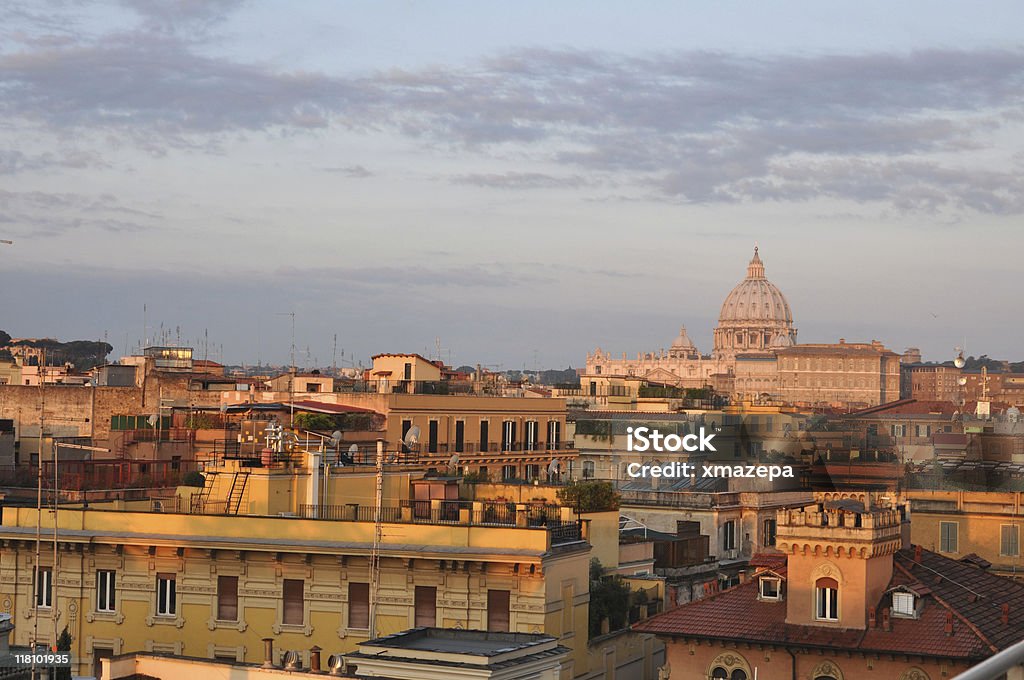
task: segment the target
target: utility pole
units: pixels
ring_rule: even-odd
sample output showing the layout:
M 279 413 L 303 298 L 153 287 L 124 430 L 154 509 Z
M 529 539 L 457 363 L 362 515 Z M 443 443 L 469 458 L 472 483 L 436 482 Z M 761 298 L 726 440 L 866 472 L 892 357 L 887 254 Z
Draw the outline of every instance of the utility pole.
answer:
M 34 680 L 37 676 L 36 653 L 39 631 L 39 599 L 41 592 L 40 571 L 42 523 L 42 502 L 43 470 L 42 462 L 44 425 L 45 417 L 45 380 L 40 379 L 39 386 L 40 405 L 39 420 L 39 432 L 37 460 L 37 508 L 36 541 L 34 561 L 33 597 L 33 630 L 31 643 L 32 663 L 31 676 Z M 45 349 L 41 353 L 41 364 L 45 364 Z M 53 603 L 51 597 L 51 608 Z

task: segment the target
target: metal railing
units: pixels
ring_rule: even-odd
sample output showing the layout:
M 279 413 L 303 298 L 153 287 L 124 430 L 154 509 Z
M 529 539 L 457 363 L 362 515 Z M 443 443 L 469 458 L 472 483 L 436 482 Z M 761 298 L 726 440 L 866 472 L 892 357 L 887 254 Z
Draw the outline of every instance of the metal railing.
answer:
M 956 676 L 953 680 L 997 680 L 1014 668 L 1024 665 L 1024 641 L 1015 644 L 997 653 L 986 660 Z

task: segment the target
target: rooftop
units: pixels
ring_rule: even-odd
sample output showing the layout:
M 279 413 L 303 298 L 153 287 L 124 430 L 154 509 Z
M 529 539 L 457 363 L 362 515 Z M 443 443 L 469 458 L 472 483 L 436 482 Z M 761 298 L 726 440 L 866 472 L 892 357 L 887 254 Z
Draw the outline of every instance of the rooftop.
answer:
M 868 653 L 896 653 L 977 661 L 1024 638 L 1024 584 L 989 573 L 972 562 L 954 560 L 923 549 L 904 549 L 895 554 L 893 575 L 886 590 L 903 587 L 925 594 L 927 601 L 918 619 L 891 617 L 887 630 L 878 615 L 876 625 L 865 630 L 786 624 L 787 606 L 785 602 L 759 600 L 757 579 L 659 615 L 635 625 L 633 629 L 661 635 L 720 640 L 742 641 L 751 644 L 773 644 L 816 649 L 835 649 Z M 886 594 L 875 608 L 880 612 L 890 604 Z M 775 566 L 772 571 L 786 576 L 785 566 Z M 954 624 L 947 628 L 950 614 Z

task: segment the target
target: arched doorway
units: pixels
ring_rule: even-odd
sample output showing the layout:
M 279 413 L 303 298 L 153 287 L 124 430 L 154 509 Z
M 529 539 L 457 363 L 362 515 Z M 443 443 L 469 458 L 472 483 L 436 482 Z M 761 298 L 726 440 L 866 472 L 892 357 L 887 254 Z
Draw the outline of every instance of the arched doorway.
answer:
M 815 667 L 810 676 L 814 680 L 844 680 L 844 676 L 836 664 L 827 660 L 820 663 Z

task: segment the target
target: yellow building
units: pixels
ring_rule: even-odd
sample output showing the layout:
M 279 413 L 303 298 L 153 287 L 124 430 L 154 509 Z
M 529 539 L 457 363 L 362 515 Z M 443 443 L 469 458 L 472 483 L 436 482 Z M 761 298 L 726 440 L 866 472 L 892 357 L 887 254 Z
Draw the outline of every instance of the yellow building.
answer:
M 353 505 L 349 517 L 330 520 L 264 516 L 233 516 L 154 512 L 148 502 L 129 509 L 62 509 L 58 514 L 58 552 L 54 564 L 52 512 L 42 511 L 43 542 L 37 580 L 35 558 L 36 508 L 5 508 L 0 534 L 4 549 L 0 557 L 0 607 L 17 621 L 14 644 L 28 644 L 37 620 L 40 641 L 49 641 L 66 626 L 73 637 L 72 657 L 82 660 L 77 673 L 93 673 L 100 659 L 138 650 L 254 662 L 263 660 L 262 639 L 270 636 L 279 650 L 310 649 L 314 644 L 331 653 L 349 653 L 376 633 L 386 635 L 421 626 L 551 634 L 573 651 L 562 677 L 571 678 L 586 661 L 589 544 L 580 539 L 576 524 L 530 527 L 520 514 L 511 525 L 496 525 L 469 509 L 420 517 L 409 508 L 384 507 L 380 546 L 379 593 L 371 595 L 371 561 L 375 529 L 373 507 Z
M 991 564 L 990 571 L 1005 576 L 1019 577 L 1024 575 L 1024 564 L 1021 560 L 1021 528 L 1024 522 L 1021 492 L 980 492 L 912 490 L 906 493 L 912 508 L 912 539 L 914 543 L 954 559 L 958 559 L 974 554 Z

